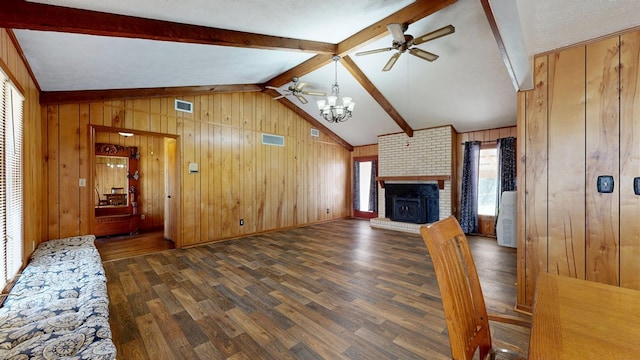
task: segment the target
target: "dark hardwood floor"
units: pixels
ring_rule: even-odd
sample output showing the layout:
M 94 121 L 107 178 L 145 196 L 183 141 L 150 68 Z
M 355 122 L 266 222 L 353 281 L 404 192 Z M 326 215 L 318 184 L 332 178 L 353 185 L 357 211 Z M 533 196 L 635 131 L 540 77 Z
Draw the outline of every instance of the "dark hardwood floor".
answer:
M 130 257 L 153 253 L 164 250 L 175 248 L 175 244 L 171 241 L 164 239 L 163 235 L 163 231 L 153 231 L 134 235 L 108 236 L 96 238 L 95 243 L 103 261 L 108 261 L 122 259 Z
M 425 245 L 419 235 L 370 228 L 367 220 L 341 220 L 333 222 L 243 238 L 185 249 L 166 250 L 146 255 L 105 262 L 110 300 L 110 321 L 119 359 L 450 359 L 449 345 L 437 282 Z M 516 250 L 497 246 L 494 239 L 472 237 L 470 241 L 481 279 L 488 307 L 491 311 L 517 315 L 512 309 L 516 298 Z M 491 323 L 495 345 L 515 350 L 526 356 L 529 331 L 515 326 Z

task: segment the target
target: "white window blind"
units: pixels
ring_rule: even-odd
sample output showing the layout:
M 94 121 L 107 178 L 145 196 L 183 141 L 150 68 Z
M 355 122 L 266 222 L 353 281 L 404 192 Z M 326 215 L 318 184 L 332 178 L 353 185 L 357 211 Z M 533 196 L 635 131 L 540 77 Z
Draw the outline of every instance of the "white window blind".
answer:
M 0 74 L 4 77 L 0 91 L 1 102 L 0 109 L 0 173 L 4 175 L 0 180 L 0 235 L 2 242 L 0 253 L 1 257 L 0 284 L 4 288 L 7 282 L 17 274 L 22 265 L 23 225 L 23 187 L 22 164 L 22 140 L 23 98 L 16 89 L 8 80 L 4 74 Z
M 3 290 L 7 282 L 7 258 L 6 245 L 7 241 L 6 232 L 6 183 L 4 153 L 5 155 L 5 123 L 7 108 L 5 101 L 6 97 L 5 93 L 7 88 L 8 81 L 4 74 L 0 71 L 0 244 L 0 286 Z

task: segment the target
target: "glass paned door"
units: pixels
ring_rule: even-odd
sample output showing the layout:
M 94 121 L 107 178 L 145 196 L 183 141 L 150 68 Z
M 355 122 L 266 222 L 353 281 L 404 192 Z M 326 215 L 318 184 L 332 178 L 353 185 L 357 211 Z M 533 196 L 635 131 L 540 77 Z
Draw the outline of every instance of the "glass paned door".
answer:
M 377 205 L 377 183 L 375 180 L 377 173 L 377 158 L 358 158 L 354 160 L 354 217 L 363 218 L 373 218 L 378 216 Z

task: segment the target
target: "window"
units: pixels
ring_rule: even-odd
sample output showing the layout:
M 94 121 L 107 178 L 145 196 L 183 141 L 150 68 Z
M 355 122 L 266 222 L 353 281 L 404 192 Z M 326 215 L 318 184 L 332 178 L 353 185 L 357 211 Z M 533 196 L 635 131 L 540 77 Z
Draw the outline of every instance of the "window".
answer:
M 23 209 L 22 168 L 22 119 L 23 97 L 9 81 L 6 75 L 0 71 L 0 174 L 0 233 L 0 289 L 4 289 L 6 285 L 18 272 L 22 265 L 22 247 L 23 243 L 22 224 Z
M 494 216 L 496 209 L 498 170 L 497 165 L 497 151 L 496 147 L 487 147 L 480 150 L 478 186 L 478 215 L 485 215 Z

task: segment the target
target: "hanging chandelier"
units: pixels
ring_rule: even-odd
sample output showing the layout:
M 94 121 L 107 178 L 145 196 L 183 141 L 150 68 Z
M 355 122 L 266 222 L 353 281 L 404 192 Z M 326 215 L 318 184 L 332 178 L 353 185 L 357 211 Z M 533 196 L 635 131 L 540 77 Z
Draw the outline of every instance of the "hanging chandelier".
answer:
M 344 122 L 350 118 L 355 105 L 351 97 L 342 97 L 340 104 L 338 101 L 340 95 L 339 92 L 340 91 L 337 78 L 337 63 L 340 59 L 339 55 L 332 58 L 335 65 L 335 81 L 331 88 L 331 95 L 327 96 L 327 100 L 318 100 L 317 105 L 321 116 L 330 123 Z

